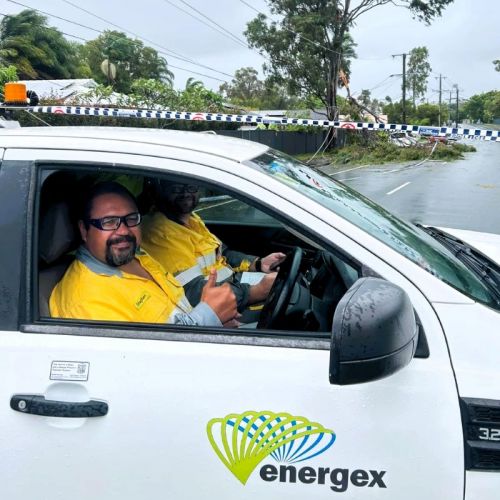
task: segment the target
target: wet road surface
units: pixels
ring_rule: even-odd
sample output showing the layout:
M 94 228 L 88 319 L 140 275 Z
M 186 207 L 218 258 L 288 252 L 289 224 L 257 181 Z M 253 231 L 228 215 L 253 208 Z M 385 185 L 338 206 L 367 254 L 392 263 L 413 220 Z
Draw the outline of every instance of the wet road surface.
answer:
M 500 143 L 480 141 L 474 141 L 477 153 L 465 153 L 465 159 L 452 162 L 430 161 L 424 163 L 416 162 L 404 165 L 392 165 L 335 168 L 328 166 L 320 168 L 325 173 L 353 188 L 404 219 L 429 225 L 462 229 L 467 229 L 500 234 Z

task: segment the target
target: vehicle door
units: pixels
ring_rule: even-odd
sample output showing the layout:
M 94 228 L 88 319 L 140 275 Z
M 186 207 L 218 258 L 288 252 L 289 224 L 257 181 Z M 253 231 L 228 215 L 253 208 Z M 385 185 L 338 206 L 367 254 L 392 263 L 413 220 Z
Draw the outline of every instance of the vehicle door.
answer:
M 443 333 L 434 312 L 422 293 L 398 271 L 326 222 L 293 202 L 293 194 L 256 185 L 241 172 L 237 175 L 220 169 L 229 159 L 178 160 L 132 155 L 74 151 L 10 150 L 0 171 L 1 203 L 12 203 L 12 210 L 2 205 L 0 226 L 10 245 L 1 252 L 7 269 L 2 269 L 0 286 L 10 295 L 0 315 L 0 448 L 1 452 L 0 489 L 2 498 L 118 499 L 159 498 L 277 499 L 329 498 L 337 492 L 344 498 L 422 499 L 462 498 L 464 470 L 461 426 L 456 389 Z M 40 318 L 37 310 L 36 237 L 39 225 L 36 209 L 43 169 L 53 168 L 57 167 L 120 168 L 132 174 L 181 173 L 210 183 L 215 178 L 219 187 L 251 199 L 259 209 L 339 250 L 385 279 L 403 287 L 410 297 L 428 341 L 430 357 L 413 359 L 407 367 L 387 378 L 363 384 L 336 386 L 329 383 L 330 338 L 291 332 L 227 331 L 198 327 L 176 327 L 165 325 L 99 324 Z M 36 407 L 40 414 L 28 413 Z

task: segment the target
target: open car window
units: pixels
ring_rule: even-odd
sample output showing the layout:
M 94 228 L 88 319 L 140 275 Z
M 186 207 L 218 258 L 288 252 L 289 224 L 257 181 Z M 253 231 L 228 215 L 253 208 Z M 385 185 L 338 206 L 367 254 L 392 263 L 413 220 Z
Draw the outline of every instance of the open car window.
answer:
M 263 257 L 274 252 L 281 252 L 287 255 L 287 264 L 283 266 L 276 282 L 288 288 L 285 307 L 280 306 L 279 316 L 263 324 L 259 324 L 259 314 L 266 305 L 265 301 L 247 306 L 253 310 L 252 320 L 242 324 L 239 331 L 264 329 L 277 332 L 300 331 L 313 338 L 316 334 L 322 336 L 330 332 L 336 305 L 361 273 L 345 260 L 329 252 L 296 230 L 289 229 L 283 219 L 238 196 L 234 192 L 203 182 L 200 186 L 200 202 L 195 212 L 204 222 L 209 230 L 221 243 L 221 247 L 250 256 Z M 39 292 L 38 297 L 40 318 L 58 321 L 51 315 L 49 304 L 51 293 L 74 260 L 82 241 L 77 226 L 78 210 L 75 201 L 96 182 L 103 180 L 115 180 L 129 189 L 137 199 L 139 210 L 146 218 L 158 210 L 152 188 L 156 178 L 143 175 L 120 175 L 103 172 L 62 169 L 44 171 L 39 210 L 38 273 Z M 194 183 L 193 179 L 176 177 L 171 179 L 163 176 L 162 181 Z M 232 263 L 235 268 L 234 276 L 229 281 L 249 270 L 240 270 Z M 289 281 L 292 259 L 295 266 L 293 280 Z M 273 289 L 270 295 L 275 296 L 283 293 L 282 289 Z M 276 311 L 276 303 L 272 303 L 266 314 Z M 176 325 L 162 325 L 168 331 Z M 221 328 L 213 332 L 223 333 L 227 331 Z M 123 322 L 116 321 L 117 326 L 123 326 Z M 180 274 L 175 276 L 181 283 Z

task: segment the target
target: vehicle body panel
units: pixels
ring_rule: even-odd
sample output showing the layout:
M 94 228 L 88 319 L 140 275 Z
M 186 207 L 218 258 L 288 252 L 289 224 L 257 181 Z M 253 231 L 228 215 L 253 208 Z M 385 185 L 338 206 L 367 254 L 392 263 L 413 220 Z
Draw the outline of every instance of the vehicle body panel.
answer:
M 6 146 L 5 161 L 25 169 L 24 180 L 10 195 L 18 197 L 10 227 L 17 227 L 7 261 L 17 274 L 9 280 L 18 280 L 17 330 L 0 322 L 0 422 L 0 450 L 9 450 L 0 473 L 1 496 L 13 500 L 39 497 L 50 491 L 51 498 L 82 500 L 89 497 L 124 500 L 149 497 L 194 498 L 216 496 L 221 499 L 269 499 L 330 498 L 340 486 L 328 482 L 264 480 L 260 467 L 279 464 L 268 457 L 257 466 L 244 486 L 221 461 L 207 436 L 207 424 L 213 419 L 247 411 L 284 413 L 314 421 L 335 432 L 336 440 L 328 450 L 294 467 L 384 471 L 384 487 L 347 485 L 344 498 L 419 499 L 464 498 L 465 465 L 459 396 L 499 399 L 500 384 L 495 356 L 499 346 L 499 313 L 478 304 L 351 223 L 311 199 L 263 173 L 240 163 L 268 149 L 254 143 L 198 134 L 141 131 L 68 128 L 58 133 L 44 129 L 0 134 L 0 146 Z M 413 359 L 404 369 L 386 378 L 363 384 L 337 386 L 329 384 L 329 341 L 306 334 L 299 341 L 279 335 L 260 337 L 248 331 L 234 334 L 206 329 L 178 329 L 168 326 L 148 330 L 146 326 L 75 324 L 31 318 L 29 305 L 32 228 L 29 208 L 34 200 L 36 170 L 62 167 L 112 168 L 146 175 L 179 174 L 214 184 L 257 205 L 314 246 L 340 252 L 373 273 L 403 288 L 413 304 L 429 347 L 430 357 Z M 104 400 L 110 405 L 106 417 L 79 419 L 43 417 L 13 411 L 7 404 L 13 394 L 38 394 L 64 401 Z M 498 484 L 498 474 L 467 472 L 471 487 L 465 498 L 492 499 L 490 487 Z M 89 363 L 87 381 L 54 380 L 52 366 L 57 361 Z M 6 215 L 0 216 L 1 228 L 9 228 Z M 0 271 L 0 287 L 8 273 Z M 3 173 L 0 166 L 0 194 Z
M 490 399 L 499 399 L 500 393 L 500 379 L 498 354 L 500 350 L 500 319 L 498 313 L 480 304 L 457 306 L 453 304 L 433 304 L 436 310 L 445 331 L 456 376 L 459 392 L 462 397 L 470 397 Z
M 455 237 L 469 244 L 500 265 L 500 235 L 490 233 L 448 228 L 439 228 L 443 231 L 446 232 Z

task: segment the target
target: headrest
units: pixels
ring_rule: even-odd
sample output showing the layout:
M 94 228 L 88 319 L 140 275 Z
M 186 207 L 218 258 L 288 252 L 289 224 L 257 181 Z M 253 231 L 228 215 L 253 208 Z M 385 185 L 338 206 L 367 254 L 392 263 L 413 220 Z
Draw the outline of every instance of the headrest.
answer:
M 71 219 L 69 206 L 67 202 L 62 201 L 50 206 L 42 218 L 40 226 L 39 241 L 40 256 L 48 265 L 54 262 L 60 257 L 72 249 L 77 242 L 78 236 Z

